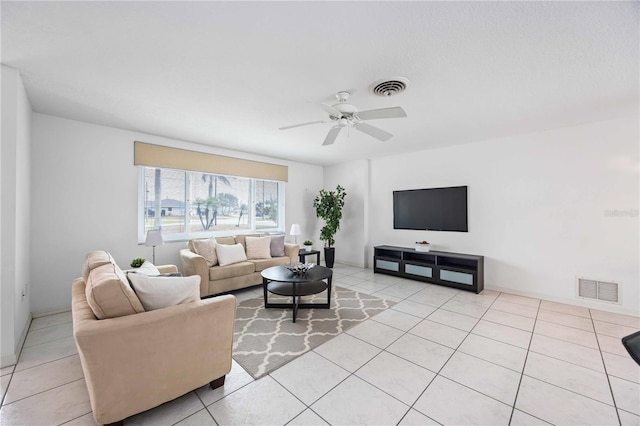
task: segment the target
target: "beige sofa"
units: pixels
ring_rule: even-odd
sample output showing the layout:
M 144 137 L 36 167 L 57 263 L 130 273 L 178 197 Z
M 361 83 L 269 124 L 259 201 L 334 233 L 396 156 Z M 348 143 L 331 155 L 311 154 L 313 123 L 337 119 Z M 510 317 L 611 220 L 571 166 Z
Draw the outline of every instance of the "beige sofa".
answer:
M 121 280 L 123 275 L 108 253 L 98 262 L 85 261 L 83 277 L 75 280 L 72 286 L 73 333 L 77 346 L 90 398 L 94 419 L 99 424 L 119 423 L 128 417 L 165 403 L 209 383 L 214 387 L 224 384 L 224 377 L 231 369 L 233 337 L 236 305 L 235 297 L 227 295 L 140 313 L 125 314 L 135 305 L 135 293 L 122 297 L 123 291 L 108 294 L 104 291 L 89 296 L 92 304 L 97 301 L 106 307 L 104 313 L 111 315 L 119 309 L 116 305 L 126 299 L 123 316 L 98 319 L 88 301 L 87 290 L 98 280 Z M 178 271 L 176 266 L 159 267 L 162 273 Z
M 299 246 L 295 244 L 284 243 L 285 256 L 262 259 L 255 259 L 224 266 L 215 265 L 209 268 L 204 258 L 196 253 L 191 240 L 187 248 L 180 251 L 182 266 L 182 271 L 185 276 L 196 275 L 201 276 L 200 289 L 200 296 L 204 297 L 262 284 L 261 271 L 273 266 L 299 262 Z M 246 249 L 245 236 L 217 237 L 216 244 L 235 244 L 240 243 Z

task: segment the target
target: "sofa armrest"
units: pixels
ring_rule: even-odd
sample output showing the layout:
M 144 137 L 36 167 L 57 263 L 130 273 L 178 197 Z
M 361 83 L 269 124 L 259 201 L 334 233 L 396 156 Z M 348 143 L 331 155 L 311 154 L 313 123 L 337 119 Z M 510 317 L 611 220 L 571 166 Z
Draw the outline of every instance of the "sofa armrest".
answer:
M 73 282 L 73 331 L 89 392 L 95 420 L 100 424 L 115 422 L 173 399 L 225 375 L 230 371 L 236 306 L 235 296 L 228 295 L 117 318 L 97 320 L 86 302 L 84 281 L 80 279 Z
M 162 274 L 179 272 L 177 266 L 168 264 L 169 265 L 156 265 L 156 267 L 160 272 Z
M 285 255 L 289 257 L 290 259 L 290 263 L 295 263 L 299 262 L 299 249 L 300 249 L 299 245 L 295 244 L 285 243 Z
M 201 298 L 209 295 L 209 268 L 205 259 L 201 256 L 188 249 L 182 249 L 180 252 L 180 256 L 182 263 L 183 276 L 199 275 L 201 277 L 200 286 L 200 296 Z

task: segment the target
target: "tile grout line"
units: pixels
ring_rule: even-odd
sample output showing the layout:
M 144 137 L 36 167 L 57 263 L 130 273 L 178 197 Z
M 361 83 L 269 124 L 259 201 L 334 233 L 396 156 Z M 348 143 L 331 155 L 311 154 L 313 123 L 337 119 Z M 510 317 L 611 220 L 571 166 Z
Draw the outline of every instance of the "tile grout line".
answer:
M 65 422 L 60 424 L 60 426 L 63 425 L 67 424 L 82 417 L 87 415 L 88 414 L 92 414 L 93 412 L 94 411 L 90 411 L 86 413 L 78 416 Z
M 198 393 L 197 390 L 193 390 L 194 393 L 198 399 L 199 399 L 208 415 L 211 417 L 216 425 L 219 425 L 212 413 L 208 410 L 207 406 L 202 399 Z M 201 410 L 196 411 L 196 412 L 174 424 L 174 425 L 183 421 L 190 417 L 191 417 L 201 411 Z M 211 405 L 218 401 L 214 401 Z
M 598 348 L 605 373 L 604 372 L 611 395 L 616 416 L 620 425 L 622 425 L 617 405 L 616 400 L 612 387 L 611 382 L 607 368 L 599 341 L 598 337 L 598 333 L 595 332 L 595 323 L 593 323 L 594 319 L 593 320 L 592 316 L 590 308 L 588 311 L 591 318 L 591 321 L 594 328 L 594 332 Z
M 511 415 L 509 419 L 509 425 L 512 422 L 514 413 L 516 409 L 516 404 L 518 399 L 519 393 L 522 383 L 523 377 L 525 376 L 524 372 L 526 367 L 528 358 L 530 351 L 536 324 L 539 311 L 540 311 L 541 302 L 539 302 L 538 305 L 536 316 L 533 329 L 530 336 L 529 343 L 522 368 L 522 372 L 520 374 L 520 378 L 516 392 L 511 412 Z
M 41 391 L 35 393 L 11 402 L 5 405 L 2 405 L 2 407 L 5 407 L 30 398 L 50 391 L 79 381 L 81 380 L 83 381 L 85 380 L 84 375 L 83 377 L 64 383 L 58 385 L 48 389 Z M 86 415 L 86 412 L 85 414 L 82 415 Z M 6 392 L 5 395 L 6 397 Z
M 410 408 L 407 412 L 403 418 L 407 415 L 410 410 L 412 409 L 421 414 L 431 419 L 426 413 L 422 412 L 413 406 L 415 406 L 415 405 L 420 399 L 424 394 L 429 387 L 438 376 L 440 376 L 440 373 L 445 366 L 449 361 L 455 354 L 457 351 L 459 347 L 466 339 L 470 333 L 471 332 L 467 332 L 467 334 L 463 340 L 460 343 L 453 351 L 437 372 L 436 371 L 434 376 L 429 382 L 425 388 L 418 396 L 415 401 L 411 404 Z M 443 305 L 456 296 L 459 293 L 455 293 L 440 306 L 442 306 Z M 410 334 L 409 331 L 414 328 L 416 327 L 414 326 L 404 334 Z M 449 379 L 444 376 L 441 376 L 446 378 L 448 380 L 452 380 L 450 379 Z M 443 345 L 442 346 L 449 348 L 447 346 Z M 430 372 L 432 370 L 426 369 Z M 440 422 L 435 421 L 439 424 Z M 441 343 L 433 342 L 439 344 Z M 438 307 L 436 310 L 439 309 Z M 403 359 L 405 358 L 400 357 Z M 421 336 L 416 336 L 419 337 Z

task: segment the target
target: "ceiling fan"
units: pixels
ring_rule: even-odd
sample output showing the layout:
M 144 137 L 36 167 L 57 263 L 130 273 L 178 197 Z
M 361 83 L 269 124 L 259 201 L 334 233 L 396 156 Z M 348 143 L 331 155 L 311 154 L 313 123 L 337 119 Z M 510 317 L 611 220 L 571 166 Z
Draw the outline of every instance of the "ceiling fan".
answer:
M 323 109 L 329 113 L 329 119 L 337 123 L 329 131 L 323 143 L 323 146 L 333 144 L 341 130 L 345 127 L 351 127 L 368 135 L 382 141 L 387 141 L 394 135 L 364 122 L 365 120 L 408 117 L 406 113 L 401 107 L 393 107 L 360 111 L 353 105 L 347 103 L 350 93 L 345 91 L 340 91 L 335 95 L 338 101 L 335 105 L 320 104 Z M 283 130 L 321 123 L 325 123 L 328 121 L 313 121 L 279 128 L 279 130 Z

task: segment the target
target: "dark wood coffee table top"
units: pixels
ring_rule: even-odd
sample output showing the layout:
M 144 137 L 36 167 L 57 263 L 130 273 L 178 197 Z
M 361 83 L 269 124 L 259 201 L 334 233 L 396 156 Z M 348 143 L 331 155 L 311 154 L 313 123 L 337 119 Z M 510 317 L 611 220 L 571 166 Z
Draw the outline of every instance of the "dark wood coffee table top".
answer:
M 316 265 L 305 273 L 306 274 L 295 275 L 283 266 L 278 266 L 267 268 L 261 272 L 262 277 L 270 281 L 273 281 L 295 283 L 315 281 L 326 279 L 332 276 L 332 269 L 318 265 Z

